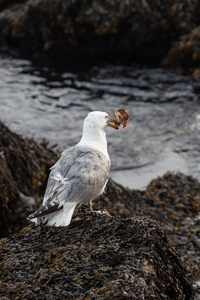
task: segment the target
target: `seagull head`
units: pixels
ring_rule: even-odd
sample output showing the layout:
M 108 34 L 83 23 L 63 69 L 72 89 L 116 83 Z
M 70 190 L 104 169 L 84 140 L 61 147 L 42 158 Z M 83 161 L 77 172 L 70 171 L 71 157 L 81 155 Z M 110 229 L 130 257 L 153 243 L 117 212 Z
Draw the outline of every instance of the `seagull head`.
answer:
M 104 130 L 105 127 L 108 126 L 118 130 L 119 128 L 120 123 L 115 119 L 110 117 L 109 116 L 106 112 L 96 111 L 92 111 L 94 112 L 90 112 L 86 118 L 85 117 L 84 123 L 89 123 L 91 127 L 92 126 L 98 127 Z
M 85 118 L 83 126 L 83 132 L 82 137 L 78 145 L 84 147 L 89 147 L 97 150 L 102 152 L 105 156 L 109 157 L 107 150 L 107 142 L 106 138 L 105 127 L 107 126 L 111 127 L 115 129 L 119 129 L 119 122 L 117 122 L 117 120 L 110 118 L 108 114 L 105 112 L 98 111 L 94 111 L 89 113 L 87 117 Z

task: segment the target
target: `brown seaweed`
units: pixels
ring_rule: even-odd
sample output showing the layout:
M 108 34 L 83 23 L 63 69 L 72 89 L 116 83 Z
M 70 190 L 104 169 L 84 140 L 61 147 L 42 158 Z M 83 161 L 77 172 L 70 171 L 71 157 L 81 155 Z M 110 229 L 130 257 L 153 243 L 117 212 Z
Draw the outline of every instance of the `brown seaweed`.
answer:
M 86 206 L 81 206 L 79 213 L 80 220 L 75 220 L 67 227 L 62 228 L 38 226 L 32 225 L 23 229 L 21 232 L 1 241 L 0 247 L 1 251 L 0 268 L 0 296 L 10 299 L 138 299 L 160 299 L 177 300 L 192 299 L 193 289 L 186 276 L 186 271 L 177 253 L 171 246 L 164 232 L 154 221 L 144 218 L 118 219 L 100 215 L 92 214 Z
M 7 235 L 9 231 L 15 230 L 25 222 L 28 212 L 32 211 L 37 205 L 37 199 L 44 191 L 49 169 L 58 157 L 58 153 L 53 149 L 47 147 L 48 143 L 44 141 L 43 143 L 38 144 L 32 139 L 24 138 L 10 131 L 7 127 L 0 123 L 0 237 Z

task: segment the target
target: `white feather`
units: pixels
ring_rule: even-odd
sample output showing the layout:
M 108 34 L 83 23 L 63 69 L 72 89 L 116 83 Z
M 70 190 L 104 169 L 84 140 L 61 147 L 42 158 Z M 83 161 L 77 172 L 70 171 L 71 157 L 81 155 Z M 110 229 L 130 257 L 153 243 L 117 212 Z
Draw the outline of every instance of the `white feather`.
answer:
M 70 224 L 72 216 L 74 212 L 75 208 L 77 204 L 75 203 L 67 202 L 64 206 L 64 208 L 60 210 L 55 212 L 55 213 L 50 214 L 45 217 L 48 221 L 47 225 L 50 226 L 51 226 L 55 225 L 56 227 L 63 226 L 67 226 Z

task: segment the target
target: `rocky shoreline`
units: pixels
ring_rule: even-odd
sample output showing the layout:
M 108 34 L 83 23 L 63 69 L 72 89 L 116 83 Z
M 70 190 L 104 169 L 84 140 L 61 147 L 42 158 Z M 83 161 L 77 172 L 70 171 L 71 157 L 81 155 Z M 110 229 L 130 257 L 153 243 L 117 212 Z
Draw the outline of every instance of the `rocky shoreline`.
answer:
M 10 131 L 4 124 L 0 124 L 0 299 L 6 299 L 175 299 L 199 299 L 200 291 L 194 283 L 200 280 L 200 236 L 199 232 L 200 218 L 200 183 L 195 179 L 180 173 L 168 173 L 154 180 L 143 191 L 127 189 L 110 179 L 105 194 L 94 202 L 94 209 L 106 209 L 111 216 L 92 214 L 86 205 L 77 208 L 70 225 L 65 228 L 58 228 L 30 225 L 25 218 L 38 208 L 42 201 L 49 169 L 59 157 L 61 151 L 56 147 L 49 147 L 46 140 L 39 144 L 32 139 L 24 138 Z M 200 4 L 198 0 L 154 1 L 138 0 L 122 1 L 103 1 L 21 0 L 0 0 L 0 51 L 15 49 L 23 54 L 33 55 L 37 54 L 51 57 L 56 60 L 57 56 L 63 56 L 67 62 L 74 58 L 82 63 L 86 59 L 96 61 L 113 59 L 127 63 L 135 62 L 148 65 L 157 65 L 172 69 L 179 73 L 188 74 L 199 80 L 200 76 L 200 18 Z
M 127 1 L 111 1 L 105 0 L 100 2 L 95 0 L 91 1 L 81 1 L 77 0 L 71 1 L 65 1 L 59 0 L 55 1 L 41 0 L 13 1 L 15 0 L 6 1 L 2 0 L 0 3 L 0 38 L 1 46 L 6 46 L 14 48 L 24 53 L 28 52 L 34 54 L 38 52 L 50 55 L 55 59 L 57 55 L 63 55 L 65 60 L 69 60 L 73 57 L 82 61 L 87 58 L 99 60 L 99 58 L 120 60 L 124 62 L 139 62 L 147 65 L 156 63 L 172 69 L 180 73 L 185 73 L 192 74 L 196 79 L 200 77 L 199 27 L 200 25 L 199 17 L 200 9 L 200 4 L 198 0 L 154 1 L 139 1 L 135 0 Z
M 34 140 L 21 137 L 13 133 L 1 123 L 0 128 L 0 150 L 1 156 L 0 182 L 1 188 L 0 192 L 1 220 L 0 227 L 1 237 L 5 237 L 0 240 L 0 295 L 9 299 L 18 294 L 19 299 L 64 299 L 74 298 L 79 299 L 137 299 L 176 299 L 195 299 L 195 288 L 190 284 L 200 279 L 199 235 L 200 183 L 192 177 L 181 174 L 167 174 L 151 182 L 149 186 L 143 191 L 126 189 L 110 179 L 105 194 L 94 202 L 94 208 L 107 209 L 111 216 L 91 214 L 86 204 L 78 208 L 69 227 L 63 228 L 48 228 L 41 226 L 28 225 L 25 217 L 41 203 L 49 167 L 58 159 L 59 151 L 54 148 L 49 148 L 45 142 L 38 145 Z M 57 298 L 57 294 L 62 295 L 61 298 Z

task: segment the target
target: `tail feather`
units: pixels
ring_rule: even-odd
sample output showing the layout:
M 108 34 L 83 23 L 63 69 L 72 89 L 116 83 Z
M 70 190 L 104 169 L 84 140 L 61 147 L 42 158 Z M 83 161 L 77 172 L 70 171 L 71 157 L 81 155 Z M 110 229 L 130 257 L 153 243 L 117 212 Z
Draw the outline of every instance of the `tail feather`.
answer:
M 28 217 L 28 221 L 29 220 L 38 224 L 41 220 L 42 223 L 46 223 L 47 226 L 53 226 L 53 225 L 57 227 L 62 226 L 67 226 L 70 224 L 72 216 L 74 212 L 76 205 L 76 203 L 67 202 L 64 206 L 53 212 L 52 213 L 44 214 L 44 212 L 40 214 L 38 212 L 40 209 Z
M 60 208 L 58 203 L 56 203 L 52 205 L 43 205 L 36 211 L 32 214 L 27 217 L 27 219 L 31 221 L 31 219 L 33 219 L 41 217 L 52 213 L 62 209 L 63 207 L 64 206 L 60 206 Z

